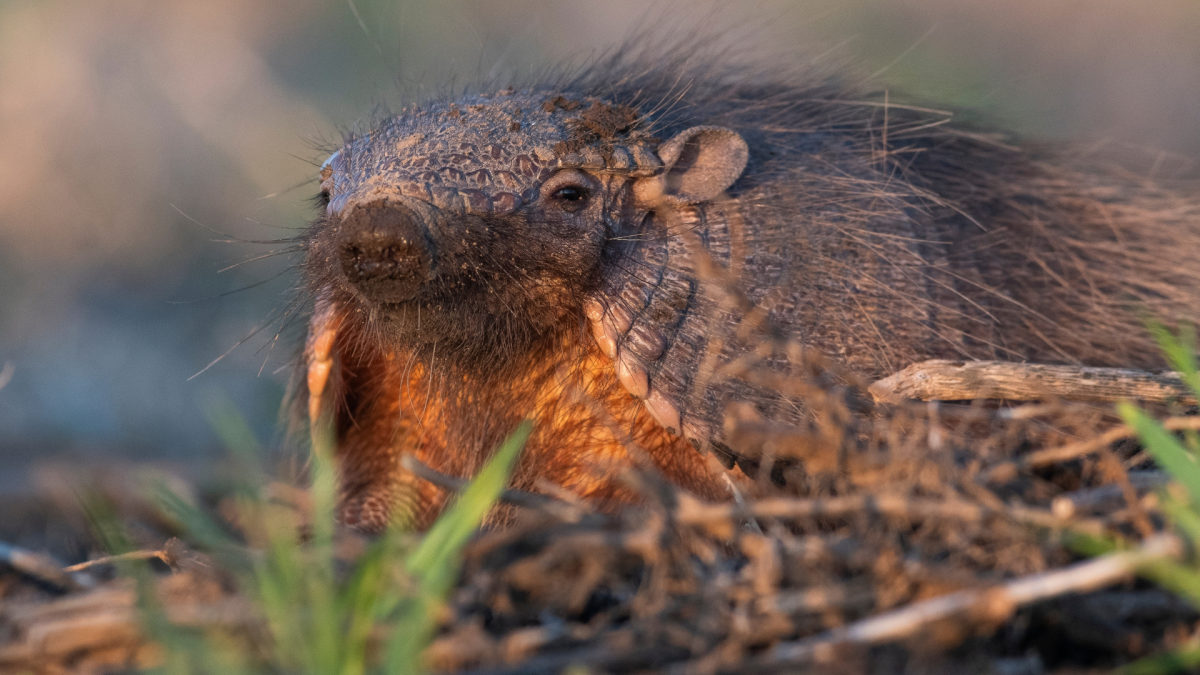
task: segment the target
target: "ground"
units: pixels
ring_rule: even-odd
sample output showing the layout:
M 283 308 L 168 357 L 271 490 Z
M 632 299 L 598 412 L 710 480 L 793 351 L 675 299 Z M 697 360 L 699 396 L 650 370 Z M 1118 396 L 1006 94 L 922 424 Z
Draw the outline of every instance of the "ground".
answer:
M 807 466 L 830 466 L 819 472 L 793 467 L 788 486 L 742 504 L 705 504 L 648 474 L 629 475 L 647 504 L 605 516 L 583 505 L 511 493 L 503 498 L 520 513 L 515 526 L 479 533 L 465 548 L 463 570 L 424 656 L 426 666 L 436 672 L 558 672 L 582 666 L 590 672 L 771 672 L 809 668 L 816 672 L 972 672 L 989 673 L 1098 672 L 1195 641 L 1200 615 L 1188 602 L 1131 573 L 1139 564 L 1131 558 L 1088 558 L 1116 545 L 1136 551 L 1140 541 L 1164 559 L 1184 554 L 1163 513 L 1166 479 L 1105 404 L 1012 404 L 982 402 L 951 404 L 906 403 L 880 407 L 852 423 L 831 462 L 808 456 Z M 144 638 L 133 581 L 99 564 L 66 579 L 7 568 L 0 579 L 0 672 L 113 672 L 160 663 L 164 653 Z M 175 523 L 128 497 L 128 486 L 92 486 L 122 492 L 116 509 L 136 548 L 156 554 L 154 582 L 168 617 L 176 623 L 261 637 L 262 621 L 236 578 Z M 97 550 L 83 518 L 70 505 L 44 495 L 5 505 L 4 541 L 72 563 Z M 338 534 L 340 565 L 351 566 L 367 542 L 347 531 Z M 198 490 L 197 502 L 235 522 L 231 496 Z M 263 490 L 302 513 L 305 494 L 276 484 Z M 1182 416 L 1167 424 L 1195 428 L 1197 418 Z

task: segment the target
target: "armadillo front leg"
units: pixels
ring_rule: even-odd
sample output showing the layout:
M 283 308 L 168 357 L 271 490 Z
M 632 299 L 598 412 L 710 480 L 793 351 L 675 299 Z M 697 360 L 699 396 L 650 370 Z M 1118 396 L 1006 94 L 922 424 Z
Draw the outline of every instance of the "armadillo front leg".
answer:
M 419 483 L 413 475 L 399 465 L 400 447 L 406 440 L 405 430 L 401 428 L 398 403 L 400 384 L 395 364 L 384 355 L 365 353 L 339 354 L 339 345 L 354 344 L 352 325 L 347 325 L 330 288 L 323 288 L 316 296 L 304 352 L 306 368 L 310 429 L 315 443 L 322 425 L 331 425 L 335 435 L 335 452 L 338 462 L 340 488 L 338 518 L 341 523 L 363 532 L 380 532 L 394 519 L 426 527 L 435 511 L 439 496 L 431 486 Z

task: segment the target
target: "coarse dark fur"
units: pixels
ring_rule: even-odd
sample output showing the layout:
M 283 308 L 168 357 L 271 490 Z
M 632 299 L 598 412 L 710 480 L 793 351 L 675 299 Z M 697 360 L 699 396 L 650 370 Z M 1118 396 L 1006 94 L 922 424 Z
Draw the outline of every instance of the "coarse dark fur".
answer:
M 1145 315 L 1196 320 L 1200 314 L 1200 197 L 1193 185 L 1170 186 L 1070 148 L 1022 143 L 955 124 L 948 113 L 902 105 L 829 73 L 762 62 L 736 64 L 729 54 L 688 45 L 664 50 L 629 45 L 585 68 L 514 86 L 516 96 L 545 102 L 547 120 L 579 107 L 633 112 L 633 122 L 608 134 L 588 131 L 573 117 L 575 136 L 554 149 L 560 158 L 589 143 L 603 149 L 629 142 L 658 144 L 697 124 L 733 130 L 751 151 L 745 170 L 723 195 L 690 206 L 647 206 L 634 195 L 635 177 L 608 173 L 593 182 L 599 204 L 575 215 L 559 210 L 543 190 L 505 214 L 443 205 L 421 223 L 434 270 L 413 296 L 363 295 L 338 261 L 347 225 L 336 205 L 309 230 L 306 269 L 311 291 L 332 303 L 339 325 L 331 389 L 344 476 L 344 518 L 367 529 L 379 528 L 397 502 L 425 524 L 444 498 L 429 486 L 415 488 L 397 458 L 408 451 L 451 475 L 470 476 L 521 418 L 531 415 L 539 424 L 514 483 L 533 490 L 543 478 L 592 499 L 628 499 L 612 476 L 632 461 L 629 445 L 639 445 L 668 477 L 712 499 L 724 495 L 722 480 L 685 440 L 732 455 L 725 416 L 732 405 L 752 417 L 803 425 L 813 417 L 803 395 L 771 387 L 769 374 L 801 377 L 797 345 L 868 381 L 929 358 L 984 359 L 1158 368 L 1158 354 L 1142 327 Z M 347 139 L 336 173 L 355 196 L 394 166 L 399 128 L 425 114 L 417 150 L 436 140 L 439 120 L 448 135 L 494 98 L 430 102 L 382 120 L 369 132 Z M 620 351 L 679 412 L 683 428 L 661 429 L 623 389 L 588 334 L 587 303 L 627 313 L 633 325 L 620 339 Z M 554 181 L 555 171 L 535 169 L 521 187 Z M 845 384 L 841 374 L 814 385 Z

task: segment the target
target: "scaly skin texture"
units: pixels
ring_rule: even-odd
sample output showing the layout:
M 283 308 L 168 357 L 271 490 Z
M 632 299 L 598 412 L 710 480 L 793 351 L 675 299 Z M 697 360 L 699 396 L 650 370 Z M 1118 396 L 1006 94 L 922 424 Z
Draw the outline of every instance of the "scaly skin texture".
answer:
M 426 526 L 440 509 L 446 495 L 399 468 L 404 452 L 449 475 L 470 477 L 524 417 L 536 426 L 513 482 L 522 489 L 565 488 L 604 507 L 635 498 L 619 479 L 628 466 L 649 462 L 673 482 L 710 500 L 729 497 L 729 481 L 754 489 L 737 466 L 754 475 L 765 452 L 787 454 L 786 439 L 836 427 L 820 403 L 856 377 L 876 378 L 927 358 L 977 358 L 1135 366 L 1158 365 L 1130 305 L 1167 317 L 1196 317 L 1200 277 L 1190 259 L 1200 248 L 1198 199 L 1056 151 L 1017 147 L 951 127 L 942 113 L 873 104 L 819 76 L 744 81 L 711 63 L 666 59 L 659 69 L 615 60 L 569 81 L 433 103 L 399 113 L 345 144 L 320 171 L 325 209 L 308 236 L 306 271 L 316 304 L 305 355 L 310 416 L 331 415 L 343 468 L 343 521 L 376 531 L 398 512 Z M 738 419 L 780 431 L 776 447 L 732 433 Z

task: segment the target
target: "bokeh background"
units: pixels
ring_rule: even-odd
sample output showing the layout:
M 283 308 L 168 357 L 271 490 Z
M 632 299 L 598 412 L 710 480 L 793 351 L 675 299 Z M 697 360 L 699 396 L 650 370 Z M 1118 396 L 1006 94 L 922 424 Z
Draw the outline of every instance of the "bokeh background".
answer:
M 1200 154 L 1200 3 L 1190 0 L 811 0 L 745 2 L 605 0 L 0 0 L 0 330 L 0 494 L 29 489 L 34 467 L 53 461 L 84 469 L 150 461 L 200 476 L 224 455 L 204 413 L 216 401 L 232 402 L 263 438 L 271 438 L 298 331 L 275 343 L 275 316 L 289 301 L 295 258 L 275 257 L 221 271 L 232 264 L 270 252 L 272 246 L 218 242 L 217 231 L 248 240 L 295 236 L 310 217 L 318 148 L 383 106 L 486 74 L 516 73 L 595 55 L 640 26 L 705 27 L 769 52 L 852 59 L 886 86 L 934 101 L 973 108 L 1027 137 L 1119 140 L 1192 160 Z M 189 379 L 265 323 L 268 327 L 197 377 Z

